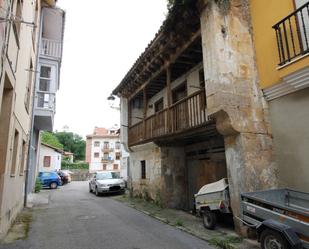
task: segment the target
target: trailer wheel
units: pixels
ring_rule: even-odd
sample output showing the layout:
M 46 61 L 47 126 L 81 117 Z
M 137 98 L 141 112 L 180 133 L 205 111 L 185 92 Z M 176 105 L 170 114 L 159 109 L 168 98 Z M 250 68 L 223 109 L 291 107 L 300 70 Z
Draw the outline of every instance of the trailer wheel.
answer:
M 261 244 L 261 248 L 264 249 L 286 249 L 290 248 L 289 244 L 283 236 L 283 235 L 276 231 L 271 229 L 266 229 L 262 231 L 260 238 Z
M 203 223 L 205 227 L 205 228 L 210 229 L 211 229 L 211 230 L 215 228 L 216 224 L 216 217 L 215 213 L 214 213 L 210 211 L 207 210 L 203 212 Z

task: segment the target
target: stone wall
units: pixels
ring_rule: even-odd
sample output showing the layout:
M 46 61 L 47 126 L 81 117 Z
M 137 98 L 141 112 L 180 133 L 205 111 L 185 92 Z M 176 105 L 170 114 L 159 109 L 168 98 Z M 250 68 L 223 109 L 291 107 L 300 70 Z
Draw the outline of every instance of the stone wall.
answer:
M 130 165 L 129 186 L 131 191 L 134 196 L 144 197 L 144 195 L 148 195 L 151 199 L 155 200 L 157 195 L 161 193 L 162 184 L 161 173 L 161 152 L 160 148 L 153 143 L 148 143 L 146 144 L 132 147 L 130 154 Z M 146 164 L 146 179 L 141 179 L 141 161 L 145 160 Z
M 186 177 L 185 170 L 186 164 L 184 147 L 161 147 L 161 157 L 162 169 L 161 173 L 163 181 L 162 190 L 162 195 L 164 203 L 169 207 L 182 209 L 186 207 L 187 195 Z
M 253 46 L 248 15 L 248 1 L 230 0 L 228 8 L 223 8 L 214 1 L 204 0 L 201 5 L 201 27 L 204 67 L 206 87 L 207 106 L 209 115 L 216 120 L 218 131 L 224 136 L 232 208 L 235 216 L 239 216 L 240 210 L 240 192 L 272 188 L 277 186 L 277 170 L 273 160 L 272 141 L 269 125 L 267 111 L 264 100 L 258 86 L 258 80 Z M 236 229 L 241 231 L 239 222 L 235 219 Z

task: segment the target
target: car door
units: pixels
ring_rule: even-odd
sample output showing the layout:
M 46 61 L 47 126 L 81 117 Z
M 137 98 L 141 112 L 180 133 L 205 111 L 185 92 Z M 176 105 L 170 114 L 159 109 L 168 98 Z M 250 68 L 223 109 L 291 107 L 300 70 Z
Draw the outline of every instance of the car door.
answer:
M 42 172 L 42 184 L 45 186 L 49 186 L 49 173 L 48 172 L 44 172 L 43 174 Z
M 90 183 L 91 185 L 92 190 L 95 190 L 96 180 L 96 174 L 94 174 L 92 178 Z

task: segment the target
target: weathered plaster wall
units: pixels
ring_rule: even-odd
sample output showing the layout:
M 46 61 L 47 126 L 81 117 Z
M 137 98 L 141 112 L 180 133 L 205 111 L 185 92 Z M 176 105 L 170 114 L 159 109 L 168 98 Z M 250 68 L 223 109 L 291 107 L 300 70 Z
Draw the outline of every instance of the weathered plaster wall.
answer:
M 160 148 L 153 143 L 149 143 L 141 145 L 132 147 L 130 154 L 130 169 L 131 187 L 134 195 L 138 196 L 143 195 L 147 192 L 154 201 L 156 198 L 156 194 L 161 191 L 162 184 L 161 175 L 161 152 Z M 141 179 L 141 161 L 145 159 L 146 165 L 146 179 Z
M 278 165 L 279 177 L 279 183 L 281 187 L 287 187 L 303 191 L 308 192 L 309 188 L 309 168 L 308 166 L 309 158 L 308 154 L 309 148 L 309 88 L 302 90 L 274 100 L 269 103 L 270 109 L 270 115 L 274 140 L 275 157 Z
M 186 197 L 187 193 L 186 182 L 186 175 L 185 166 L 186 164 L 184 147 L 162 147 L 161 150 L 162 169 L 161 173 L 163 181 L 162 195 L 164 202 L 168 207 L 177 208 L 186 208 Z
M 27 152 L 31 119 L 31 110 L 25 109 L 25 98 L 29 85 L 31 94 L 32 92 L 34 81 L 29 82 L 30 75 L 34 77 L 34 73 L 30 70 L 30 61 L 34 66 L 36 63 L 36 56 L 32 42 L 32 28 L 26 25 L 21 25 L 18 38 L 14 33 L 12 27 L 8 30 L 7 45 L 4 49 L 8 56 L 3 56 L 4 62 L 0 81 L 2 86 L 5 82 L 10 82 L 9 87 L 12 91 L 14 97 L 9 100 L 11 108 L 2 109 L 4 102 L 2 101 L 3 91 L 3 87 L 0 87 L 0 95 L 1 109 L 8 112 L 5 118 L 6 122 L 5 138 L 0 134 L 0 144 L 6 144 L 0 152 L 1 156 L 5 158 L 0 167 L 0 224 L 0 239 L 4 236 L 17 215 L 23 206 L 25 181 L 24 167 L 27 160 Z M 31 1 L 24 1 L 23 4 L 22 18 L 25 20 L 34 20 L 35 12 L 35 8 Z M 13 158 L 14 154 L 16 159 L 15 170 L 13 170 Z M 8 12 L 16 13 L 16 1 L 13 10 Z M 15 141 L 16 152 L 17 153 L 13 153 L 14 141 Z M 14 139 L 15 132 L 18 132 L 18 139 Z M 19 41 L 19 49 L 17 46 L 17 38 Z M 23 142 L 25 144 L 23 151 Z M 38 28 L 33 31 L 37 32 Z
M 235 217 L 240 214 L 240 192 L 271 188 L 277 186 L 277 175 L 276 166 L 273 162 L 272 142 L 267 115 L 262 95 L 257 84 L 257 73 L 255 63 L 255 57 L 250 30 L 250 24 L 248 20 L 248 1 L 230 0 L 230 7 L 226 12 L 213 1 L 204 0 L 204 7 L 201 12 L 201 27 L 205 78 L 208 113 L 216 120 L 218 130 L 224 137 L 232 206 Z M 240 231 L 240 223 L 236 220 L 236 230 Z

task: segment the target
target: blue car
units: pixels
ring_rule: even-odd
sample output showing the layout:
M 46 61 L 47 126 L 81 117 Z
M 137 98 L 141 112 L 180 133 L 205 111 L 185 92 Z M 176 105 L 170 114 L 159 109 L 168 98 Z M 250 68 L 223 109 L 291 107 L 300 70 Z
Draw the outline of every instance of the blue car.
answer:
M 39 178 L 43 186 L 44 187 L 48 187 L 52 189 L 56 189 L 57 187 L 61 185 L 61 179 L 59 175 L 57 173 L 53 172 L 39 172 L 38 178 Z

